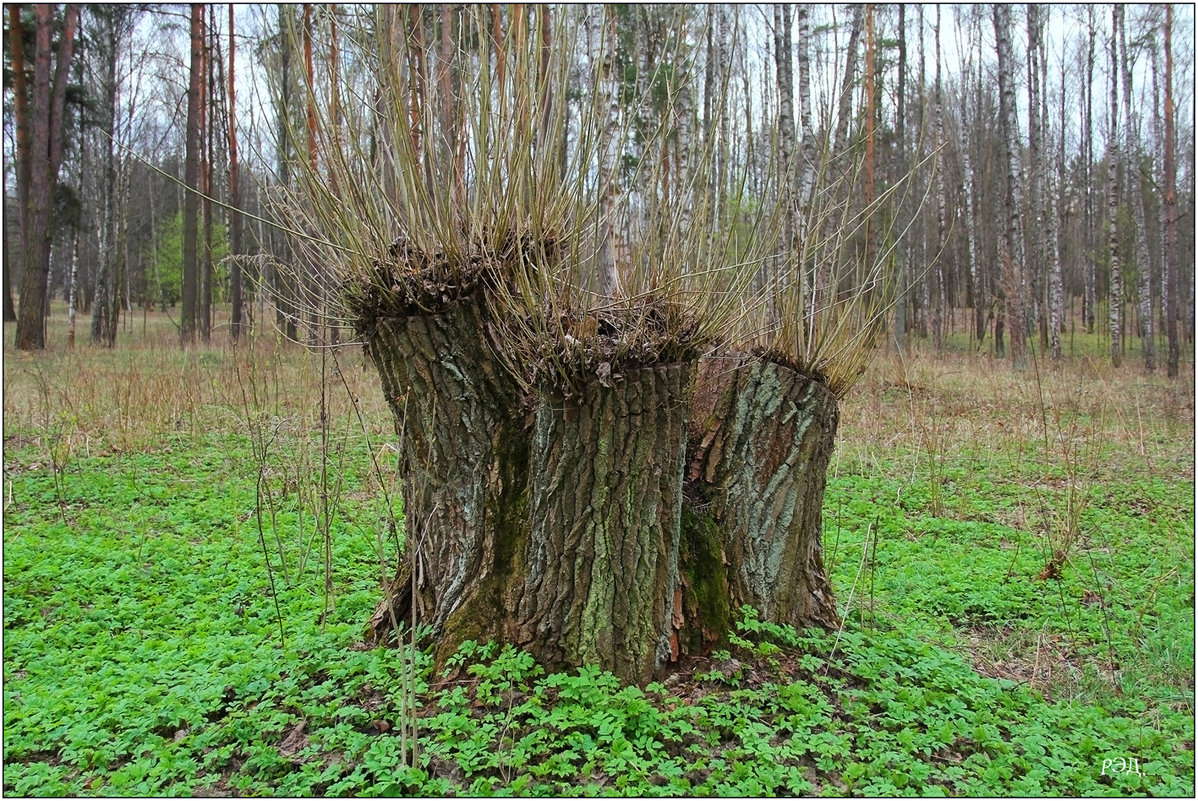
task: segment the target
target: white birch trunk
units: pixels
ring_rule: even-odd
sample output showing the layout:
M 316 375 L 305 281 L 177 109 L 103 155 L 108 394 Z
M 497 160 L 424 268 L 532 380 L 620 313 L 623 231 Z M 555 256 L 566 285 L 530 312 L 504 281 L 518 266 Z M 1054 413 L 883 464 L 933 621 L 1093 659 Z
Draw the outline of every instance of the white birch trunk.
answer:
M 1130 59 L 1127 50 L 1124 7 L 1121 3 L 1117 7 L 1118 25 L 1118 36 L 1121 55 L 1122 100 L 1124 121 L 1124 144 L 1122 151 L 1125 181 L 1135 226 L 1136 264 L 1139 327 L 1142 353 L 1146 370 L 1150 372 L 1155 369 L 1155 349 L 1154 322 L 1152 310 L 1152 273 L 1144 208 L 1144 201 L 1140 171 L 1140 149 L 1131 105 L 1132 83 Z
M 1001 254 L 1003 281 L 1006 294 L 1006 316 L 1011 342 L 1011 355 L 1016 370 L 1025 367 L 1025 347 L 1026 325 L 1024 298 L 1025 284 L 1024 259 L 1020 219 L 1021 197 L 1017 152 L 1017 125 L 1012 50 L 1010 38 L 1011 24 L 1010 6 L 996 4 L 993 13 L 997 44 L 1000 108 L 1005 146 L 1006 198 L 1007 227 Z
M 1118 245 L 1118 199 L 1117 172 L 1121 157 L 1118 124 L 1118 80 L 1119 68 L 1116 44 L 1116 36 L 1121 16 L 1121 5 L 1112 7 L 1112 31 L 1110 43 L 1109 118 L 1109 151 L 1107 177 L 1107 204 L 1108 246 L 1110 277 L 1109 323 L 1111 358 L 1113 366 L 1120 367 L 1122 362 L 1121 331 L 1121 314 L 1123 287 Z
M 945 306 L 945 295 L 943 266 L 947 225 L 945 173 L 944 164 L 937 167 L 937 240 L 938 257 L 935 271 L 936 281 L 936 296 L 932 311 L 932 331 L 934 348 L 937 354 L 941 354 L 943 347 L 943 310 Z M 941 42 L 940 38 L 941 18 L 940 6 L 936 5 L 935 42 L 935 56 L 934 119 L 936 148 L 943 158 L 945 142 L 943 119 L 943 103 L 941 61 Z

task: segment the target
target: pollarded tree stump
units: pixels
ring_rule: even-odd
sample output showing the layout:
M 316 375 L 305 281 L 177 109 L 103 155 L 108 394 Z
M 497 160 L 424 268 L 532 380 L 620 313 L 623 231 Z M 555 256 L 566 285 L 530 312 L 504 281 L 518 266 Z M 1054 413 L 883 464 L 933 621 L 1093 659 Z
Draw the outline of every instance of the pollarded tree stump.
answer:
M 675 626 L 682 483 L 686 440 L 686 392 L 690 384 L 691 364 L 675 364 L 625 370 L 622 378 L 606 387 L 595 379 L 586 385 L 580 398 L 564 398 L 550 391 L 540 394 L 531 441 L 528 546 L 511 587 L 509 638 L 552 667 L 594 663 L 622 677 L 644 683 L 677 651 L 671 647 Z
M 406 543 L 416 556 L 409 562 L 412 575 L 392 592 L 391 607 L 375 614 L 375 628 L 388 628 L 390 613 L 439 629 L 471 629 L 461 638 L 494 636 L 502 613 L 496 602 L 508 577 L 515 538 L 526 536 L 523 509 L 527 490 L 526 448 L 517 387 L 494 357 L 484 328 L 486 311 L 478 301 L 467 298 L 440 314 L 377 319 L 367 333 L 367 351 L 380 373 L 384 393 L 395 416 L 399 439 Z
M 839 621 L 822 562 L 820 514 L 826 473 L 837 424 L 836 397 L 819 382 L 770 361 L 736 359 L 622 368 L 619 375 L 594 376 L 571 398 L 546 388 L 527 400 L 496 353 L 485 300 L 467 297 L 438 314 L 383 317 L 361 326 L 393 412 L 400 443 L 406 538 L 411 558 L 371 622 L 378 639 L 395 619 L 433 626 L 438 663 L 444 663 L 466 639 L 515 642 L 552 668 L 594 663 L 631 682 L 644 683 L 683 654 L 703 652 L 727 635 L 735 608 L 753 604 L 766 620 L 798 626 L 835 626 Z
M 825 385 L 790 368 L 763 359 L 709 358 L 701 364 L 690 412 L 689 426 L 691 446 L 688 458 L 688 481 L 706 501 L 723 546 L 732 606 L 751 605 L 759 611 L 763 620 L 796 626 L 835 628 L 840 622 L 822 558 L 822 509 L 827 473 L 838 424 L 837 398 Z

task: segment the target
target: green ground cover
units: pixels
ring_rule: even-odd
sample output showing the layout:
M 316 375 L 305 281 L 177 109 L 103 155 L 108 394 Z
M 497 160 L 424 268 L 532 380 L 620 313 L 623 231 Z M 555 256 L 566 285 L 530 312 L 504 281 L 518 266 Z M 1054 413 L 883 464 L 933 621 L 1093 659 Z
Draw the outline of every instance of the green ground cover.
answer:
M 1161 380 L 1127 381 L 1067 373 L 1013 378 L 1001 394 L 987 387 L 970 361 L 877 365 L 845 404 L 825 508 L 825 554 L 846 622 L 843 632 L 798 632 L 760 623 L 749 611 L 729 646 L 642 690 L 591 669 L 547 676 L 525 655 L 494 644 L 467 644 L 450 676 L 434 673 L 420 651 L 364 648 L 359 639 L 399 546 L 384 523 L 390 476 L 372 473 L 372 454 L 387 470 L 386 409 L 337 407 L 333 435 L 321 438 L 316 401 L 321 369 L 296 350 L 253 361 L 220 349 L 189 358 L 146 352 L 164 385 L 126 403 L 145 424 L 119 426 L 95 381 L 128 392 L 120 377 L 151 380 L 128 356 L 87 351 L 88 359 L 6 360 L 4 479 L 4 793 L 10 795 L 1032 795 L 1192 795 L 1194 788 L 1194 506 L 1192 397 Z M 342 364 L 351 393 L 377 393 L 368 374 Z M 188 383 L 187 402 L 165 387 Z

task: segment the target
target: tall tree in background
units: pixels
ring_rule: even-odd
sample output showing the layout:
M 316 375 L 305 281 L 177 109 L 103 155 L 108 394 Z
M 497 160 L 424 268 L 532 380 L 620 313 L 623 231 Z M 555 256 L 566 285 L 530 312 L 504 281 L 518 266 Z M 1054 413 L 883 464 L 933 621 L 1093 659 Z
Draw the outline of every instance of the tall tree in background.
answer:
M 834 152 L 839 156 L 844 156 L 852 111 L 853 88 L 856 79 L 859 42 L 863 24 L 863 6 L 855 3 L 852 7 L 851 22 L 845 57 L 845 68 L 838 97 L 838 107 L 837 124 L 834 142 Z
M 1107 207 L 1109 283 L 1109 322 L 1111 359 L 1113 366 L 1120 367 L 1122 363 L 1121 325 L 1123 288 L 1118 236 L 1118 209 L 1119 203 L 1117 173 L 1121 162 L 1121 147 L 1118 123 L 1118 80 L 1120 72 L 1117 51 L 1117 37 L 1122 11 L 1122 5 L 1113 5 L 1112 10 L 1112 24 L 1110 42 L 1109 117 L 1107 179 Z
M 9 5 L 11 52 L 14 86 L 14 111 L 17 133 L 17 174 L 20 228 L 24 266 L 15 345 L 21 350 L 39 350 L 45 347 L 52 226 L 52 199 L 63 154 L 63 127 L 67 82 L 79 16 L 78 7 L 70 3 L 64 8 L 62 29 L 57 46 L 53 41 L 55 7 L 50 4 L 35 5 L 34 58 L 32 82 L 28 80 L 24 63 L 25 31 L 19 3 Z
M 1141 175 L 1141 144 L 1136 135 L 1137 127 L 1131 101 L 1133 92 L 1131 62 L 1126 39 L 1125 7 L 1120 3 L 1117 7 L 1120 57 L 1120 74 L 1122 81 L 1122 102 L 1124 122 L 1124 144 L 1122 150 L 1124 181 L 1127 199 L 1133 214 L 1138 304 L 1139 330 L 1145 369 L 1152 372 L 1155 368 L 1155 341 L 1152 305 L 1152 260 L 1149 253 L 1149 238 L 1144 205 L 1143 181 Z
M 997 47 L 999 102 L 1005 157 L 1004 162 L 1005 176 L 1004 207 L 1006 211 L 1006 227 L 1000 250 L 1000 265 L 1005 296 L 1007 325 L 1010 331 L 1012 359 L 1017 369 L 1021 369 L 1025 363 L 1026 311 L 1024 302 L 1025 270 L 1023 255 L 1021 223 L 1020 181 L 1018 163 L 1018 137 L 1011 40 L 1011 6 L 997 4 L 992 8 Z
M 296 144 L 293 137 L 292 114 L 293 81 L 292 68 L 295 28 L 295 12 L 293 6 L 280 3 L 277 7 L 278 21 L 277 45 L 279 74 L 279 90 L 275 96 L 275 112 L 277 159 L 276 171 L 278 184 L 286 191 L 292 186 L 292 166 Z M 294 341 L 298 336 L 295 281 L 288 269 L 279 269 L 277 265 L 272 271 L 277 326 L 287 339 Z M 276 233 L 275 260 L 289 266 L 295 259 L 292 238 Z
M 1083 323 L 1087 332 L 1094 333 L 1097 325 L 1097 249 L 1098 245 L 1094 235 L 1096 221 L 1094 204 L 1093 167 L 1094 162 L 1093 81 L 1095 57 L 1096 30 L 1093 5 L 1087 5 L 1087 42 L 1085 84 L 1084 125 L 1081 134 L 1083 151 L 1082 155 L 1085 204 Z
M 190 67 L 187 97 L 187 115 L 184 178 L 185 188 L 183 220 L 183 251 L 180 336 L 183 346 L 194 344 L 196 338 L 199 279 L 199 260 L 198 243 L 200 168 L 204 33 L 204 4 L 190 4 Z
M 88 13 L 92 30 L 87 37 L 93 56 L 99 63 L 97 108 L 100 116 L 102 162 L 99 268 L 96 275 L 92 305 L 91 342 L 109 347 L 115 346 L 120 311 L 122 303 L 121 292 L 125 276 L 125 253 L 119 233 L 123 211 L 121 207 L 124 194 L 119 191 L 118 183 L 125 170 L 117 159 L 118 133 L 117 129 L 119 85 L 117 70 L 119 56 L 140 14 L 140 8 L 131 5 L 114 4 L 89 6 Z
M 811 41 L 810 7 L 805 4 L 798 4 L 795 10 L 797 24 L 796 47 L 798 58 L 798 92 L 799 122 L 801 135 L 798 192 L 799 236 L 802 241 L 806 241 L 807 235 L 806 225 L 808 210 L 815 181 L 815 173 L 817 166 L 816 133 L 813 124 L 810 57 Z M 727 114 L 721 117 L 723 126 L 727 127 Z
M 228 83 L 227 92 L 229 181 L 229 204 L 231 208 L 229 240 L 231 258 L 230 263 L 230 297 L 232 305 L 230 337 L 235 344 L 239 341 L 243 332 L 244 318 L 241 255 L 242 249 L 243 218 L 241 213 L 240 168 L 238 157 L 235 92 L 235 47 L 234 4 L 228 4 Z
M 945 180 L 946 166 L 942 163 L 936 170 L 937 196 L 936 244 L 937 254 L 935 267 L 932 272 L 935 282 L 935 296 L 932 300 L 931 322 L 934 350 L 938 355 L 942 353 L 944 328 L 943 315 L 946 302 L 945 293 L 945 261 L 947 254 L 947 192 Z M 947 151 L 944 130 L 941 33 L 941 5 L 936 6 L 936 18 L 934 34 L 935 70 L 933 97 L 933 120 L 936 152 L 943 163 Z
M 1170 378 L 1176 378 L 1179 374 L 1180 348 L 1178 332 L 1179 277 L 1180 261 L 1178 257 L 1177 204 L 1177 167 L 1175 155 L 1176 141 L 1173 101 L 1173 54 L 1172 45 L 1173 11 L 1172 4 L 1166 4 L 1163 35 L 1164 43 L 1164 191 L 1162 215 L 1164 221 L 1165 259 L 1166 332 L 1168 341 L 1167 373 Z
M 979 222 L 976 213 L 973 159 L 971 151 L 976 134 L 969 130 L 967 111 L 967 98 L 974 96 L 978 88 L 978 80 L 974 72 L 974 49 L 976 45 L 976 36 L 965 50 L 965 62 L 961 80 L 961 113 L 956 144 L 962 159 L 962 180 L 965 203 L 965 226 L 967 241 L 967 254 L 974 315 L 972 336 L 976 338 L 976 347 L 980 348 L 984 340 L 988 308 L 985 275 L 980 266 L 977 243 Z M 954 9 L 957 38 L 961 43 L 967 41 L 961 23 L 961 8 Z
M 796 201 L 794 189 L 795 161 L 795 132 L 793 106 L 792 31 L 792 3 L 778 3 L 773 5 L 774 21 L 774 58 L 778 85 L 779 103 L 778 119 L 779 167 L 782 183 L 781 201 L 785 207 L 791 210 L 783 215 L 782 248 L 791 252 L 801 246 L 796 237 Z
M 877 40 L 875 28 L 875 4 L 866 4 L 864 8 L 864 24 L 866 39 L 864 66 L 864 178 L 864 208 L 873 208 L 877 197 L 875 178 L 876 158 L 878 100 L 877 81 Z M 878 226 L 867 216 L 865 220 L 865 264 L 873 264 L 877 253 Z
M 17 320 L 16 309 L 13 297 L 11 278 L 10 255 L 11 250 L 6 240 L 0 250 L 3 260 L 2 273 L 3 287 L 3 322 L 13 322 Z M 7 185 L 8 170 L 4 167 L 0 167 L 0 182 L 2 182 L 2 207 L 0 207 L 0 218 L 6 228 L 9 217 Z
M 1064 203 L 1063 195 L 1066 191 L 1065 171 L 1066 91 L 1066 83 L 1063 75 L 1060 90 L 1058 144 L 1056 170 L 1050 170 L 1047 179 L 1052 182 L 1047 192 L 1046 233 L 1047 246 L 1050 251 L 1048 258 L 1048 317 L 1050 354 L 1054 360 L 1060 360 L 1062 353 L 1060 336 L 1064 326 L 1065 316 L 1064 293 L 1061 255 L 1062 251 L 1061 220 Z M 1040 47 L 1041 85 L 1044 93 L 1042 129 L 1048 130 L 1048 74 L 1046 53 L 1042 37 Z
M 1028 97 L 1028 150 L 1026 231 L 1027 235 L 1030 292 L 1027 325 L 1041 332 L 1041 345 L 1046 344 L 1047 332 L 1042 324 L 1040 267 L 1046 263 L 1046 247 L 1044 225 L 1044 191 L 1045 168 L 1042 119 L 1043 88 L 1040 83 L 1039 57 L 1043 30 L 1040 15 L 1041 5 L 1030 3 L 1026 5 L 1028 42 L 1026 50 Z
M 898 68 L 896 99 L 897 106 L 895 135 L 896 145 L 892 171 L 895 176 L 907 173 L 906 110 L 907 73 L 906 22 L 906 3 L 898 5 L 898 30 L 897 34 Z M 906 354 L 907 340 L 908 256 L 908 249 L 905 245 L 896 248 L 897 269 L 896 278 L 898 285 L 894 313 L 894 341 L 897 352 L 901 355 Z M 900 193 L 900 206 L 896 209 L 899 229 L 905 227 L 904 204 L 901 200 L 906 197 L 906 193 Z
M 214 279 L 213 248 L 213 211 L 212 196 L 214 192 L 214 138 L 216 107 L 214 97 L 215 5 L 205 3 L 205 9 L 209 16 L 209 22 L 204 24 L 203 39 L 200 114 L 201 154 L 200 158 L 201 220 L 202 247 L 201 251 L 196 314 L 200 339 L 205 344 L 211 341 L 213 285 Z

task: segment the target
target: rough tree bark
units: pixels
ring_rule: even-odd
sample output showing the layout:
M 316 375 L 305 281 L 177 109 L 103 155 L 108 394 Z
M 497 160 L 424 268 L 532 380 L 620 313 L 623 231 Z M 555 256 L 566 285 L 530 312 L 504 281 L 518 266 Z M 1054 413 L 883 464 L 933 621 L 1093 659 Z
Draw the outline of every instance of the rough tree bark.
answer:
M 527 447 L 522 439 L 517 390 L 491 353 L 484 329 L 484 311 L 477 301 L 462 301 L 443 313 L 373 320 L 366 339 L 368 353 L 379 371 L 384 393 L 397 420 L 404 480 L 404 511 L 407 541 L 414 552 L 415 590 L 394 596 L 397 616 L 407 616 L 409 599 L 415 602 L 415 621 L 460 633 L 462 640 L 492 633 L 504 576 L 495 574 L 513 559 L 515 530 L 525 499 L 528 472 L 520 467 Z
M 676 609 L 681 529 L 681 505 L 686 435 L 684 393 L 689 384 L 691 365 L 670 364 L 625 371 L 623 380 L 604 387 L 598 380 L 587 383 L 581 398 L 563 398 L 551 391 L 540 394 L 530 442 L 528 521 L 529 535 L 508 589 L 507 637 L 552 667 L 595 663 L 627 679 L 647 683 L 656 668 L 678 653 L 676 626 L 681 629 L 680 610 Z
M 812 626 L 835 627 L 839 621 L 822 560 L 821 519 L 825 480 L 839 419 L 835 396 L 822 384 L 787 367 L 769 361 L 715 358 L 703 362 L 690 410 L 687 478 L 717 527 L 728 564 L 729 597 L 734 608 L 747 604 L 758 608 L 764 619 L 791 624 L 799 628 Z
M 63 154 L 63 124 L 68 73 L 79 15 L 78 7 L 69 3 L 64 10 L 64 23 L 57 49 L 52 42 L 54 7 L 49 4 L 36 5 L 35 43 L 32 86 L 26 79 L 22 57 L 24 34 L 18 5 L 10 6 L 11 36 L 13 57 L 15 108 L 17 120 L 17 174 L 23 268 L 15 347 L 24 350 L 39 350 L 45 347 L 48 281 L 50 262 L 52 196 Z
M 198 247 L 200 158 L 204 36 L 203 32 L 204 8 L 203 4 L 190 4 L 190 76 L 187 94 L 187 111 L 184 182 L 187 189 L 184 199 L 183 228 L 183 253 L 180 332 L 181 344 L 187 346 L 195 343 L 196 336 L 199 289 L 199 256 Z
M 1173 105 L 1172 76 L 1173 69 L 1172 46 L 1173 8 L 1168 3 L 1165 7 L 1164 40 L 1164 162 L 1163 169 L 1165 182 L 1163 204 L 1165 250 L 1164 254 L 1165 272 L 1164 290 L 1166 297 L 1166 332 L 1168 344 L 1167 367 L 1167 377 L 1176 378 L 1179 374 L 1180 348 L 1178 332 L 1179 277 L 1176 187 L 1177 169 L 1175 155 L 1176 140 Z
M 766 620 L 798 626 L 835 626 L 839 620 L 822 561 L 820 517 L 826 474 L 837 425 L 836 398 L 824 385 L 781 365 L 745 357 L 712 359 L 701 364 L 680 363 L 625 369 L 619 377 L 592 379 L 576 397 L 546 387 L 525 398 L 495 355 L 486 300 L 475 296 L 460 300 L 438 314 L 371 317 L 358 323 L 396 419 L 401 448 L 406 536 L 412 556 L 370 624 L 377 639 L 398 621 L 431 625 L 437 635 L 436 657 L 443 662 L 466 640 L 499 639 L 523 647 L 551 669 L 593 663 L 629 681 L 644 683 L 684 656 L 708 651 L 727 633 L 734 608 L 752 603 Z

